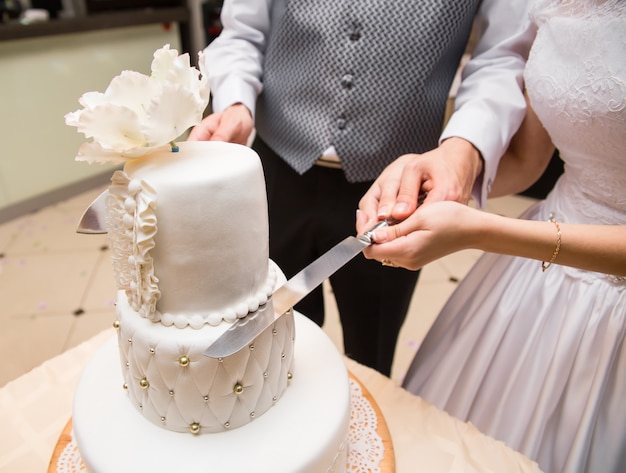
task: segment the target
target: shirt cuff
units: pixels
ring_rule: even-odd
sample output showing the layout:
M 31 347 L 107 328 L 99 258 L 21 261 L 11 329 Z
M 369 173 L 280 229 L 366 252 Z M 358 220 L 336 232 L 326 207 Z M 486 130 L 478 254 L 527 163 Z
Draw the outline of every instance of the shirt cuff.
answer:
M 487 107 L 482 109 L 469 108 L 457 110 L 450 118 L 440 138 L 440 143 L 451 137 L 459 137 L 471 143 L 479 152 L 483 160 L 483 166 L 482 171 L 476 179 L 472 191 L 472 196 L 481 210 L 485 207 L 491 188 L 497 172 L 499 161 L 508 146 L 510 139 L 510 130 L 498 126 L 499 120 Z
M 241 103 L 249 109 L 254 120 L 257 95 L 253 87 L 242 80 L 233 77 L 228 79 L 228 86 L 224 85 L 217 87 L 212 90 L 212 106 L 214 112 L 221 112 L 230 106 L 237 103 Z

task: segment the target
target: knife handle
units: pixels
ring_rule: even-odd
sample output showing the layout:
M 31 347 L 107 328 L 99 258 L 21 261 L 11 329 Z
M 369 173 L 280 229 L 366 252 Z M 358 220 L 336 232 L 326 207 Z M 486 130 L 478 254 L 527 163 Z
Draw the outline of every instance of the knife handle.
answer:
M 360 240 L 370 245 L 373 243 L 372 237 L 374 232 L 378 229 L 387 226 L 391 224 L 389 219 L 385 219 L 380 221 L 376 224 L 370 229 L 358 237 Z
M 373 243 L 372 237 L 374 232 L 379 228 L 380 228 L 398 223 L 399 221 L 390 217 L 380 221 L 376 224 L 370 229 L 358 237 L 360 240 L 370 245 Z M 418 202 L 417 207 L 421 206 L 424 202 L 428 195 L 429 192 L 421 191 L 418 196 Z

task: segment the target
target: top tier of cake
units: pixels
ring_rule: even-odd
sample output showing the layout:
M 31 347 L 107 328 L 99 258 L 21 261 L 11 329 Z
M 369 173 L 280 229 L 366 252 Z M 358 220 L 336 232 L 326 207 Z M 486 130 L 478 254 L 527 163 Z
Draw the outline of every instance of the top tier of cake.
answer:
M 107 229 L 111 241 L 113 265 L 118 287 L 125 290 L 132 308 L 145 317 L 169 325 L 199 328 L 206 324 L 216 325 L 243 317 L 266 302 L 275 288 L 279 271 L 269 259 L 267 204 L 262 166 L 257 154 L 245 146 L 219 142 L 181 142 L 176 153 L 168 147 L 160 148 L 143 157 L 128 161 L 123 170 L 114 173 L 107 203 L 108 220 Z

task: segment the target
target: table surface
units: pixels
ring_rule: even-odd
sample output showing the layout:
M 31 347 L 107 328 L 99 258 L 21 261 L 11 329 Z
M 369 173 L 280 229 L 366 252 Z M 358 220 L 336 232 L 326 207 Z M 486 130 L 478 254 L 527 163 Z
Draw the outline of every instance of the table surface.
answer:
M 387 423 L 393 445 L 397 473 L 415 473 L 416 467 L 432 473 L 455 472 L 541 472 L 536 464 L 503 444 L 481 433 L 471 424 L 461 422 L 416 396 L 397 386 L 393 381 L 377 372 L 346 358 L 345 362 L 348 369 L 361 383 L 375 400 Z M 114 335 L 114 329 L 108 329 L 76 347 L 46 362 L 0 389 L 0 473 L 45 473 L 60 435 L 71 416 L 73 393 L 83 368 L 94 352 L 109 338 Z

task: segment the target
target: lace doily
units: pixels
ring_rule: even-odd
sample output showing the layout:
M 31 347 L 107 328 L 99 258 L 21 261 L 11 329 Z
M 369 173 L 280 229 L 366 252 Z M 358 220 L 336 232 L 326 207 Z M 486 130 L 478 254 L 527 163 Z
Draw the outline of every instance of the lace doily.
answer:
M 348 449 L 347 456 L 348 472 L 376 473 L 381 472 L 380 465 L 384 455 L 384 449 L 382 438 L 377 434 L 378 424 L 378 416 L 371 403 L 363 394 L 361 387 L 358 382 L 351 378 L 350 382 L 351 402 L 351 412 L 348 439 Z
M 378 433 L 379 424 L 385 420 L 379 418 L 379 414 L 358 381 L 351 376 L 350 381 L 351 403 L 351 412 L 348 439 L 347 464 L 346 472 L 353 473 L 387 473 L 380 467 L 385 454 L 382 436 Z M 81 458 L 75 439 L 71 431 L 65 434 L 70 436 L 69 442 L 64 445 L 60 443 L 56 445 L 61 451 L 56 462 L 56 470 L 51 469 L 49 473 L 88 473 L 87 468 Z M 67 429 L 72 429 L 69 422 Z
M 88 471 L 80 456 L 77 445 L 72 434 L 71 440 L 63 449 L 57 461 L 56 470 L 59 473 L 87 473 Z

